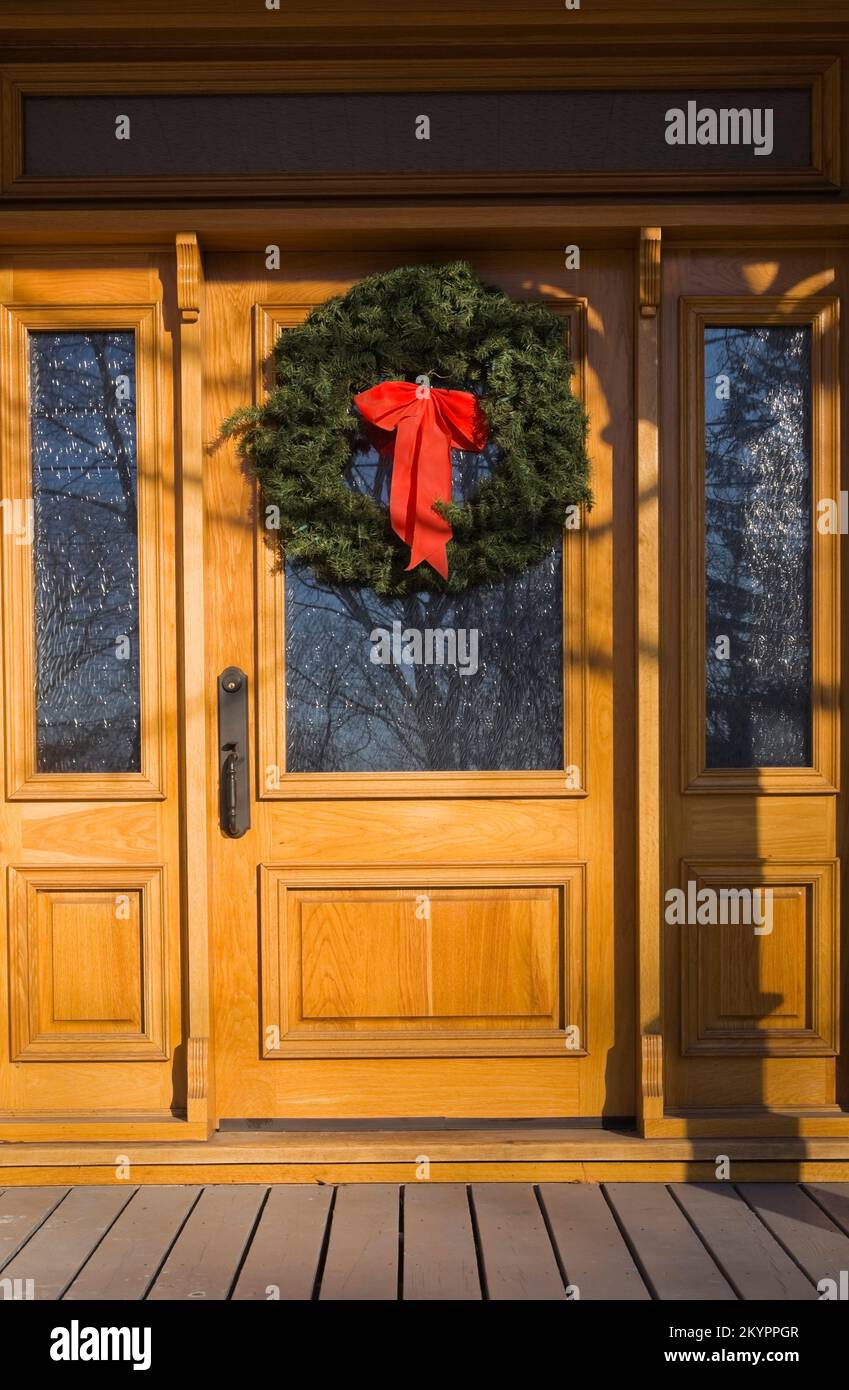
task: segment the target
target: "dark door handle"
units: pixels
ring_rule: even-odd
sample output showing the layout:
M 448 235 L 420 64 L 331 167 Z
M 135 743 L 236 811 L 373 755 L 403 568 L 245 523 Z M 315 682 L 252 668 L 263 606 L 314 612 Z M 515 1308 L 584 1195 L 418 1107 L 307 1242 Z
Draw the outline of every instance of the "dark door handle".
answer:
M 229 667 L 219 676 L 218 683 L 220 822 L 222 833 L 232 838 L 240 838 L 250 828 L 250 792 L 248 728 L 247 677 L 239 668 Z
M 234 837 L 238 834 L 238 779 L 237 775 L 238 757 L 238 746 L 227 753 L 222 768 L 222 784 L 225 815 L 225 829 L 227 834 Z

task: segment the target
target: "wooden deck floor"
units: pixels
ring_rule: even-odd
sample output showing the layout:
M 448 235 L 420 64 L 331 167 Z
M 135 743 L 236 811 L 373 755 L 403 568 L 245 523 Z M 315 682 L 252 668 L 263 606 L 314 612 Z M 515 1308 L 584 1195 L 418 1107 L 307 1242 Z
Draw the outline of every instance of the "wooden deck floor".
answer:
M 577 1295 L 584 1300 L 816 1300 L 818 1282 L 849 1269 L 849 1183 L 637 1184 L 419 1184 L 414 1185 L 274 1186 L 17 1187 L 0 1192 L 0 1299 L 27 1288 L 39 1300 L 314 1300 L 563 1300 Z

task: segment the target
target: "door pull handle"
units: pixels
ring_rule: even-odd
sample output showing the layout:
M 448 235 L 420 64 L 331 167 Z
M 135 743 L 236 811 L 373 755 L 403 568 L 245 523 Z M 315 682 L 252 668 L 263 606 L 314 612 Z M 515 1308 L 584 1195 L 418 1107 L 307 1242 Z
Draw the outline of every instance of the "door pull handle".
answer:
M 219 783 L 220 825 L 222 832 L 230 838 L 240 838 L 250 827 L 250 782 L 248 748 L 248 733 L 247 676 L 239 668 L 229 666 L 218 678 Z

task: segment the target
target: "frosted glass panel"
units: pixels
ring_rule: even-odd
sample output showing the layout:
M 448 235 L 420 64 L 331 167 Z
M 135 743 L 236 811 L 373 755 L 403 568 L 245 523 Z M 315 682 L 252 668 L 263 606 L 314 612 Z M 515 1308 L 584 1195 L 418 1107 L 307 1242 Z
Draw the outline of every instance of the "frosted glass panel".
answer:
M 293 772 L 535 770 L 563 767 L 562 555 L 559 547 L 527 573 L 456 596 L 423 593 L 401 599 L 383 599 L 366 588 L 320 585 L 310 570 L 286 564 L 286 690 L 287 770 Z M 387 501 L 390 470 L 375 450 L 364 450 L 353 457 L 347 477 L 351 486 Z M 495 461 L 492 449 L 485 454 L 453 453 L 453 496 L 470 497 Z
M 37 768 L 39 772 L 80 773 L 131 772 L 140 771 L 140 719 L 135 344 L 133 332 L 38 332 L 30 334 L 31 429 L 34 512 L 34 564 Z
M 809 766 L 811 761 L 811 408 L 810 329 L 805 326 L 717 327 L 705 329 L 706 746 L 708 768 Z

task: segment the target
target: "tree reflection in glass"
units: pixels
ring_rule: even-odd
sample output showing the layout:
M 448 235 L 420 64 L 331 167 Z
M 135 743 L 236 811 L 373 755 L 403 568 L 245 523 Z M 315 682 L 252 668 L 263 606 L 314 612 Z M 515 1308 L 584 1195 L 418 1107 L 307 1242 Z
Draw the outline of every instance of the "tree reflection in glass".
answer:
M 34 588 L 36 672 L 37 771 L 79 773 L 132 772 L 140 770 L 140 731 L 135 344 L 132 331 L 57 332 L 39 331 L 30 334 L 31 435 L 34 514 Z
M 285 564 L 287 770 L 291 772 L 534 770 L 563 767 L 562 553 L 559 545 L 544 561 L 522 575 L 454 596 L 435 592 L 395 599 L 381 597 L 365 587 L 321 584 L 310 570 Z M 478 630 L 477 669 L 463 673 L 460 665 L 375 663 L 371 658 L 374 629 L 391 630 L 395 622 L 404 630 Z M 346 475 L 350 485 L 388 504 L 391 463 L 374 448 L 355 453 Z M 493 447 L 482 454 L 453 452 L 453 497 L 467 500 L 496 461 Z
M 705 502 L 707 767 L 714 768 L 811 765 L 811 412 L 810 329 L 806 326 L 756 326 L 712 326 L 705 329 Z M 728 637 L 727 653 L 719 640 Z

